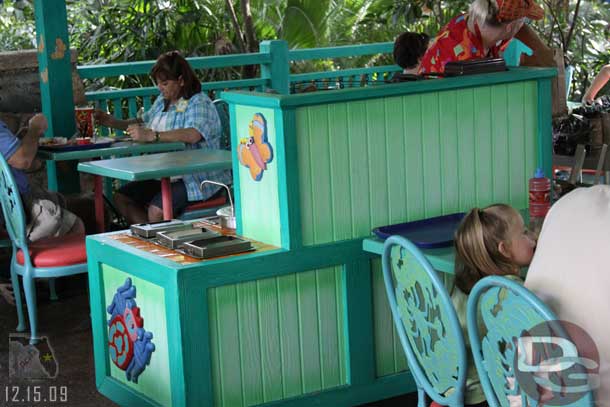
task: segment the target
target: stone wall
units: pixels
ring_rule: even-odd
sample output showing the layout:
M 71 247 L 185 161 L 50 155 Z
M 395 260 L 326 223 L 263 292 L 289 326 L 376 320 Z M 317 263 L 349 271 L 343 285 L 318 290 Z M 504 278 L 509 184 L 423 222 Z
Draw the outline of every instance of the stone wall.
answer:
M 41 104 L 37 55 L 37 50 L 32 50 L 27 50 L 4 52 L 0 52 L 0 112 L 17 113 L 25 113 L 38 112 L 42 111 Z M 71 55 L 74 102 L 77 105 L 86 103 L 85 99 L 83 83 L 76 71 L 76 60 L 77 54 L 76 50 L 72 50 Z

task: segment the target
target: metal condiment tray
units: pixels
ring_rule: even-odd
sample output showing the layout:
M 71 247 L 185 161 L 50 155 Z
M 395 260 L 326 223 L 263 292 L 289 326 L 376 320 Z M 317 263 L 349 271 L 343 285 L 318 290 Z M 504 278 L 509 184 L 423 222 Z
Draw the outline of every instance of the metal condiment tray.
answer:
M 134 235 L 145 238 L 152 238 L 156 237 L 157 233 L 162 232 L 169 232 L 179 230 L 188 229 L 192 229 L 192 224 L 183 222 L 183 221 L 173 219 L 158 222 L 146 223 L 134 224 L 130 226 L 130 230 Z
M 183 242 L 192 241 L 203 239 L 208 239 L 220 236 L 223 236 L 216 232 L 203 228 L 192 228 L 166 232 L 158 232 L 156 237 L 159 244 L 172 249 L 177 249 Z
M 190 242 L 183 243 L 180 247 L 186 254 L 199 258 L 209 258 L 227 255 L 252 250 L 252 246 L 251 242 L 243 239 L 232 236 L 222 236 L 212 237 L 214 238 L 201 239 Z

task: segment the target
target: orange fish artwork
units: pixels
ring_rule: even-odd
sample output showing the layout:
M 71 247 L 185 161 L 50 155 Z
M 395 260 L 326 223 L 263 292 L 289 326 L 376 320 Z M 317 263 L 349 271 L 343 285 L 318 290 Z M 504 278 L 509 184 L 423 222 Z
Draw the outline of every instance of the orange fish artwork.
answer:
M 262 179 L 263 173 L 267 168 L 267 164 L 271 162 L 273 158 L 273 150 L 267 139 L 267 131 L 266 120 L 261 113 L 256 113 L 251 121 L 249 125 L 249 137 L 240 139 L 238 150 L 238 157 L 241 164 L 249 168 L 250 174 L 253 180 L 258 181 Z

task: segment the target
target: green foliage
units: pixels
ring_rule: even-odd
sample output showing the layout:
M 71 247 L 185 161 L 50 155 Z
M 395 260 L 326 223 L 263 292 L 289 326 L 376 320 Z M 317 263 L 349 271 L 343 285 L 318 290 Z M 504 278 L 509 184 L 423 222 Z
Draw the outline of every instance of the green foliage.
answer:
M 35 39 L 35 31 L 33 9 L 31 2 L 22 0 L 20 1 L 5 1 L 0 7 L 0 50 L 6 51 L 35 48 L 36 44 Z
M 79 64 L 93 64 L 155 59 L 161 52 L 178 49 L 187 56 L 211 55 L 220 52 L 219 48 L 236 53 L 239 39 L 227 8 L 227 0 L 66 0 L 68 13 L 71 46 L 79 49 Z M 391 41 L 404 30 L 425 32 L 432 36 L 455 15 L 468 9 L 471 0 L 249 0 L 257 39 L 285 39 L 291 48 L 307 48 L 362 43 Z M 582 93 L 595 73 L 605 64 L 609 63 L 608 21 L 610 21 L 610 4 L 601 0 L 538 0 L 546 2 L 546 18 L 533 25 L 549 45 L 563 48 L 567 63 L 575 66 L 574 86 L 576 99 Z M 35 47 L 35 36 L 32 0 L 7 1 L 0 8 L 0 45 L 3 50 L 30 48 Z M 392 63 L 389 56 L 364 56 L 332 61 L 296 62 L 291 69 L 295 72 L 367 66 Z M 151 85 L 148 77 L 130 78 L 114 78 L 96 83 L 94 87 L 109 86 L 127 87 Z M 242 73 L 234 70 L 213 70 L 202 74 L 206 80 L 237 78 Z M 239 0 L 231 0 L 242 32 L 244 25 Z M 571 31 L 571 25 L 578 7 L 578 17 Z

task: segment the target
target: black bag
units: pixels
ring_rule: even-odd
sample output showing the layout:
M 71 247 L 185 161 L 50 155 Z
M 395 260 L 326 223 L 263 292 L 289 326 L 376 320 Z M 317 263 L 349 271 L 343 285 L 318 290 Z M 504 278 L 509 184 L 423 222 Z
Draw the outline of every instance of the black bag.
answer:
M 506 64 L 503 58 L 484 58 L 480 59 L 475 59 L 460 61 L 449 62 L 445 65 L 444 76 L 457 76 L 506 71 L 507 69 Z

